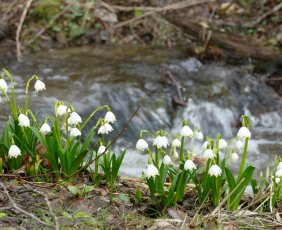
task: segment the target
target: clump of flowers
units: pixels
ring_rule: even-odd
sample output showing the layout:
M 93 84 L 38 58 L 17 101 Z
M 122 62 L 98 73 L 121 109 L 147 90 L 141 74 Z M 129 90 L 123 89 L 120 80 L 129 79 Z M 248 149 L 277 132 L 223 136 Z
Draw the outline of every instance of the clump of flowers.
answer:
M 122 161 L 125 153 L 125 151 L 118 157 L 110 152 L 110 150 L 106 151 L 105 135 L 113 131 L 113 127 L 109 124 L 116 122 L 116 118 L 114 114 L 107 105 L 100 106 L 93 111 L 84 122 L 82 118 L 72 105 L 57 101 L 54 106 L 54 114 L 45 118 L 43 123 L 37 121 L 35 116 L 29 108 L 28 104 L 29 98 L 29 86 L 35 79 L 34 88 L 37 93 L 46 90 L 46 86 L 44 82 L 40 80 L 38 76 L 33 76 L 28 79 L 26 86 L 25 107 L 21 108 L 17 106 L 14 81 L 12 75 L 4 68 L 0 81 L 0 90 L 5 97 L 10 107 L 13 116 L 7 121 L 1 138 L 4 149 L 0 154 L 0 160 L 5 162 L 7 166 L 4 171 L 14 171 L 26 164 L 26 173 L 35 174 L 44 173 L 50 171 L 54 172 L 56 177 L 72 178 L 80 169 L 89 167 L 91 163 L 95 161 L 95 171 L 92 178 L 96 179 L 95 183 L 99 184 L 100 166 L 106 177 L 111 182 L 115 181 Z M 104 118 L 100 117 L 83 140 L 81 137 L 84 130 L 91 118 L 97 113 L 106 110 Z M 8 88 L 5 78 L 9 79 L 11 83 L 11 95 L 7 94 Z M 90 144 L 94 140 L 101 145 L 98 149 Z M 46 168 L 40 163 L 44 161 L 48 161 L 51 168 Z M 42 145 L 44 149 L 44 153 L 37 152 L 37 147 Z M 23 159 L 28 159 L 28 165 Z
M 163 130 L 157 131 L 155 135 L 147 130 L 142 130 L 139 135 L 140 137 L 136 144 L 136 149 L 147 152 L 148 156 L 148 166 L 144 175 L 150 190 L 151 196 L 157 206 L 158 197 L 166 207 L 183 200 L 185 192 L 186 185 L 190 182 L 194 183 L 198 192 L 199 203 L 206 202 L 210 197 L 216 207 L 225 195 L 227 209 L 234 210 L 238 208 L 247 185 L 253 181 L 252 176 L 255 168 L 252 166 L 246 166 L 246 162 L 248 142 L 251 137 L 250 126 L 249 120 L 247 116 L 242 116 L 242 126 L 239 130 L 235 138 L 230 140 L 223 139 L 219 133 L 215 140 L 207 136 L 205 142 L 203 134 L 197 127 L 193 131 L 188 125 L 187 121 L 183 119 L 181 131 L 172 138 L 170 134 Z M 240 167 L 237 179 L 230 169 L 230 163 L 234 164 L 239 161 Z M 275 181 L 280 183 L 280 178 L 282 175 L 282 162 L 277 165 L 275 176 Z M 204 141 L 201 152 L 194 152 L 194 141 Z M 197 165 L 194 161 L 195 154 L 204 163 Z M 144 138 L 145 133 L 147 135 L 146 142 Z M 152 144 L 147 140 L 152 138 Z M 179 160 L 177 150 L 179 148 Z

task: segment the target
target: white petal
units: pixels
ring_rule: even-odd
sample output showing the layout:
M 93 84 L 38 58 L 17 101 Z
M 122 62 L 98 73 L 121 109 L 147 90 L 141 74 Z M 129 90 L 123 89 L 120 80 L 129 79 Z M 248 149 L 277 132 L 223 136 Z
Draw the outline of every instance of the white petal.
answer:
M 41 82 L 43 81 L 37 80 L 34 86 L 34 87 L 37 93 L 38 92 L 43 90 L 47 90 L 46 89 L 45 83 Z

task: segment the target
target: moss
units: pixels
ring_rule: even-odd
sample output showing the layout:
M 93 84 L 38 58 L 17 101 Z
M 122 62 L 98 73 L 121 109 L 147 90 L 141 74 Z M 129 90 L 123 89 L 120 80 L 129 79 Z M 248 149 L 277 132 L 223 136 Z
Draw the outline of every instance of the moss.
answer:
M 34 9 L 32 12 L 33 16 L 40 20 L 49 20 L 59 13 L 61 6 L 60 0 L 39 0 L 35 5 Z

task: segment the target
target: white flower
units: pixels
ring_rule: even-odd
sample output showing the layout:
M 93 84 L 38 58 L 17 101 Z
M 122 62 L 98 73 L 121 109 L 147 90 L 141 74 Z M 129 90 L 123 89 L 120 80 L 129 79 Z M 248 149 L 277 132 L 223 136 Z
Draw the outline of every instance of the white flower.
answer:
M 106 147 L 101 145 L 99 148 L 97 153 L 100 155 L 101 154 L 105 152 L 106 148 Z
M 6 92 L 8 88 L 6 81 L 4 79 L 0 79 L 0 88 L 1 88 Z
M 114 123 L 116 120 L 116 118 L 114 114 L 110 111 L 108 111 L 105 116 L 105 118 L 104 118 L 107 123 Z
M 159 149 L 163 147 L 163 148 L 167 148 L 168 144 L 168 140 L 167 137 L 158 135 L 154 140 L 153 138 L 153 145 L 156 145 Z
M 143 139 L 139 139 L 136 144 L 136 149 L 139 150 L 144 151 L 144 150 L 149 148 L 148 145 L 148 143 Z
M 14 158 L 12 157 L 17 158 L 20 154 L 21 156 L 21 150 L 15 145 L 11 145 L 9 149 L 8 154 L 10 158 Z
M 157 175 L 158 175 L 158 170 L 153 164 L 149 164 L 147 167 L 146 174 L 147 178 L 154 177 Z
M 37 93 L 38 92 L 43 90 L 47 90 L 46 89 L 45 83 L 41 82 L 43 81 L 37 80 L 34 86 L 34 87 Z
M 176 160 L 179 156 L 177 151 L 176 150 L 175 148 L 173 154 L 173 155 Z
M 163 158 L 163 164 L 168 165 L 171 163 L 171 159 L 168 155 L 164 155 L 166 156 Z
M 276 177 L 282 177 L 282 169 L 280 169 L 276 171 Z
M 200 141 L 202 141 L 204 137 L 202 132 L 200 131 L 196 131 L 195 134 L 195 138 Z
M 172 143 L 172 147 L 180 147 L 181 145 L 180 139 L 179 141 L 176 137 L 176 139 L 174 139 Z
M 207 149 L 209 142 L 207 141 L 205 141 L 202 146 L 202 149 Z
M 196 166 L 193 161 L 189 159 L 190 160 L 186 160 L 184 165 L 184 169 L 187 170 L 196 170 Z
M 77 128 L 72 128 L 70 131 L 70 136 L 73 137 L 81 136 L 81 131 Z
M 193 132 L 191 128 L 188 126 L 186 125 L 182 127 L 181 132 L 181 136 L 188 137 L 192 138 L 193 136 Z
M 69 118 L 68 119 L 68 124 L 71 125 L 75 125 L 82 122 L 82 120 L 80 116 L 80 115 L 75 112 L 72 112 Z
M 62 116 L 66 114 L 67 110 L 67 106 L 63 105 L 59 105 L 57 108 L 57 115 Z
M 51 128 L 48 123 L 45 123 L 41 126 L 40 131 L 43 135 L 46 135 L 51 132 Z
M 281 169 L 282 169 L 282 162 L 279 162 L 278 166 L 277 164 L 277 171 Z
M 275 178 L 275 183 L 279 184 L 280 182 L 280 178 L 278 177 Z
M 244 127 L 241 127 L 238 132 L 237 135 L 238 138 L 241 139 L 247 138 L 251 138 L 251 133 L 248 128 Z
M 159 134 L 157 137 L 153 139 L 153 144 L 155 147 L 158 143 L 161 136 Z
M 243 144 L 241 140 L 237 140 L 236 143 L 236 148 L 239 150 L 241 150 L 243 146 Z
M 233 154 L 232 152 L 231 159 L 233 161 L 237 161 L 239 158 L 238 154 L 235 152 Z
M 208 172 L 210 176 L 215 176 L 216 177 L 220 175 L 221 175 L 222 171 L 222 169 L 217 165 L 215 164 L 211 166 Z
M 206 159 L 212 159 L 214 157 L 213 150 L 211 149 L 206 149 L 203 153 L 203 157 Z
M 29 127 L 30 126 L 30 122 L 29 118 L 25 115 L 24 114 L 20 114 L 19 117 L 19 125 L 23 127 Z
M 219 147 L 218 145 L 219 149 L 223 149 L 227 147 L 228 144 L 227 143 L 224 139 L 220 139 L 219 142 Z
M 99 131 L 98 129 L 98 134 L 107 134 L 113 130 L 112 126 L 110 124 L 106 123 L 104 125 L 100 126 Z

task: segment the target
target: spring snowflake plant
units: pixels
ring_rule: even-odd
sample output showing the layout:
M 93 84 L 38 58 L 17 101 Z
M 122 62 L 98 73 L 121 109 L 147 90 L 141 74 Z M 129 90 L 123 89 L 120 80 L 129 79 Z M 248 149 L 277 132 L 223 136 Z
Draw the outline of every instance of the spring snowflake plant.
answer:
M 218 206 L 223 198 L 227 201 L 226 205 L 227 209 L 232 210 L 238 209 L 241 200 L 247 185 L 253 180 L 252 177 L 255 167 L 246 165 L 248 142 L 251 137 L 250 126 L 249 120 L 247 116 L 242 116 L 242 126 L 239 130 L 236 138 L 226 141 L 219 133 L 214 141 L 211 137 L 206 137 L 206 141 L 203 143 L 201 152 L 196 154 L 194 151 L 194 141 L 203 142 L 203 133 L 196 127 L 193 131 L 184 119 L 180 132 L 172 139 L 169 133 L 162 130 L 157 131 L 155 136 L 148 130 L 140 131 L 139 139 L 136 144 L 136 148 L 141 151 L 146 151 L 148 155 L 148 165 L 144 176 L 149 187 L 150 193 L 156 206 L 159 198 L 164 206 L 169 206 L 183 200 L 186 192 L 186 187 L 188 183 L 194 183 L 198 193 L 198 202 L 203 203 L 210 199 L 213 201 L 214 206 Z M 276 193 L 273 197 L 274 203 L 281 190 L 281 183 L 279 179 L 282 172 L 282 162 L 274 173 L 274 176 L 277 182 L 274 189 Z M 240 167 L 239 172 L 233 173 L 230 169 L 230 163 L 239 163 Z M 146 141 L 145 134 L 152 139 L 152 146 Z M 235 175 L 238 175 L 236 179 Z
M 26 85 L 25 104 L 24 108 L 18 107 L 14 87 L 14 81 L 12 75 L 4 68 L 0 81 L 0 90 L 5 97 L 10 107 L 12 113 L 5 125 L 0 144 L 0 169 L 2 173 L 4 167 L 6 172 L 14 171 L 25 166 L 27 171 L 30 175 L 37 175 L 51 170 L 55 174 L 57 178 L 61 177 L 66 178 L 73 177 L 78 170 L 90 166 L 95 155 L 95 166 L 94 179 L 100 172 L 104 172 L 106 178 L 112 182 L 116 180 L 119 169 L 125 153 L 125 151 L 118 157 L 109 150 L 106 153 L 106 147 L 101 149 L 101 146 L 105 146 L 105 136 L 114 129 L 110 126 L 116 121 L 116 118 L 107 105 L 101 106 L 94 110 L 84 122 L 72 105 L 65 105 L 62 101 L 57 101 L 54 106 L 54 114 L 46 117 L 42 123 L 38 123 L 34 115 L 28 106 L 29 93 L 29 87 L 32 81 L 35 80 L 34 88 L 37 93 L 46 89 L 46 85 L 37 76 L 33 76 L 28 80 Z M 104 118 L 100 117 L 94 126 L 90 130 L 84 139 L 81 136 L 90 119 L 98 112 L 103 110 L 107 110 L 106 114 Z M 11 83 L 11 95 L 7 94 L 9 88 L 6 82 L 7 77 Z M 91 143 L 95 135 L 97 143 L 91 151 Z M 99 158 L 102 153 L 103 157 Z

